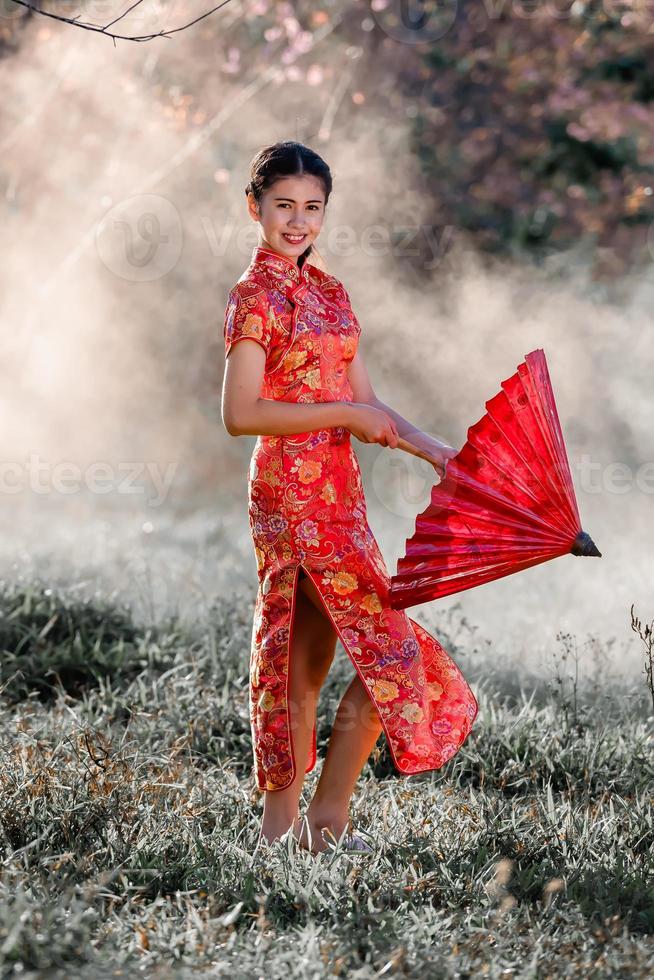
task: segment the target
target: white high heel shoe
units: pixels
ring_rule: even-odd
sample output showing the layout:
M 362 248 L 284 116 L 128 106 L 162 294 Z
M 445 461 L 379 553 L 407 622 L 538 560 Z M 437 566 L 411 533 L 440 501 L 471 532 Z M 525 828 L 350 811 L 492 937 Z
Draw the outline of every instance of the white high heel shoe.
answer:
M 344 850 L 350 852 L 374 853 L 374 848 L 367 843 L 358 833 L 351 832 L 344 836 L 341 842 L 337 841 L 333 835 L 329 835 L 335 843 L 327 842 L 331 848 L 332 845 L 336 850 L 339 846 Z M 323 840 L 325 840 L 325 835 L 323 832 Z
M 321 834 L 323 842 L 327 844 L 329 849 L 333 851 L 338 850 L 349 852 L 370 853 L 374 853 L 375 849 L 366 842 L 363 837 L 353 831 L 350 822 L 346 827 L 338 839 L 329 828 L 325 827 L 321 828 Z

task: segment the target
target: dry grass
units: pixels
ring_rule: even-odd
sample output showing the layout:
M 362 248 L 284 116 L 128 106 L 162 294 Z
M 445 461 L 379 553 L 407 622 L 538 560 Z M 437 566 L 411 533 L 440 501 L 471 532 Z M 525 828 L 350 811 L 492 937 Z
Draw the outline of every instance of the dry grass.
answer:
M 622 689 L 612 680 L 583 687 L 569 674 L 548 686 L 528 677 L 482 680 L 465 664 L 482 706 L 474 732 L 456 758 L 441 772 L 405 779 L 396 776 L 382 738 L 366 767 L 351 813 L 356 824 L 376 837 L 379 849 L 373 857 L 335 853 L 313 858 L 290 843 L 255 853 L 261 799 L 250 778 L 251 751 L 247 704 L 247 665 L 251 620 L 250 605 L 215 604 L 192 634 L 173 621 L 149 629 L 134 623 L 129 611 L 99 597 L 86 601 L 5 583 L 0 598 L 1 673 L 0 952 L 1 976 L 146 976 L 315 977 L 421 977 L 646 977 L 654 971 L 653 795 L 652 724 L 646 687 Z M 323 751 L 336 703 L 350 668 L 343 654 L 330 674 L 322 696 L 319 751 Z M 316 771 L 307 777 L 307 793 L 316 782 Z

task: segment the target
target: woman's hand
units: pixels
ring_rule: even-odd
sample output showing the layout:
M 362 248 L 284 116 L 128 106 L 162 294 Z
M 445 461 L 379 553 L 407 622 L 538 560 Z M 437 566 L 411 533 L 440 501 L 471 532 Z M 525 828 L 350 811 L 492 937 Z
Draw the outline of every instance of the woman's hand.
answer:
M 454 448 L 446 445 L 440 445 L 430 451 L 432 458 L 430 461 L 442 480 L 446 474 L 447 466 L 450 459 L 457 455 L 458 451 Z
M 397 427 L 393 419 L 385 412 L 365 403 L 349 403 L 348 408 L 348 417 L 346 426 L 354 436 L 364 443 L 375 443 L 392 448 L 397 448 L 398 442 L 398 434 Z

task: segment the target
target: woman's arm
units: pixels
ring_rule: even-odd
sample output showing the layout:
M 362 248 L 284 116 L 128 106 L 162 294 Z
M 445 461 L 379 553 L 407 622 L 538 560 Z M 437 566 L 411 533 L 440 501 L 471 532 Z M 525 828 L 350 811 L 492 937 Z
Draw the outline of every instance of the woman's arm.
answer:
M 425 432 L 380 400 L 375 394 L 359 348 L 348 368 L 348 378 L 352 387 L 354 400 L 358 402 L 364 402 L 383 411 L 394 420 L 397 428 L 398 435 L 414 446 L 433 456 L 436 462 L 441 463 L 455 455 L 457 450 Z
M 279 435 L 299 433 L 314 429 L 347 425 L 349 402 L 332 402 L 301 404 L 261 398 L 260 393 L 267 354 L 258 343 L 244 339 L 234 345 L 226 359 L 222 398 L 222 421 L 230 435 Z
M 373 406 L 343 401 L 315 403 L 298 403 L 262 398 L 260 394 L 266 362 L 266 351 L 258 341 L 243 336 L 237 342 L 233 343 L 226 359 L 222 398 L 222 421 L 230 435 L 289 435 L 317 429 L 343 426 L 363 442 L 377 442 L 385 446 L 397 447 L 397 432 L 394 421 L 382 411 Z

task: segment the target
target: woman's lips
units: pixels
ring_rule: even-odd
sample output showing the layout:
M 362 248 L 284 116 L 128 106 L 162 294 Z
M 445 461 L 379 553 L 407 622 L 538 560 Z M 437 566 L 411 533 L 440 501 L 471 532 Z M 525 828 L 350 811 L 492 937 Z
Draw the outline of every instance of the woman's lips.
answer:
M 282 233 L 282 235 L 289 243 L 294 244 L 299 244 L 304 241 L 307 236 L 306 234 L 299 236 L 294 236 L 286 233 Z

